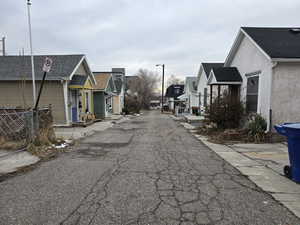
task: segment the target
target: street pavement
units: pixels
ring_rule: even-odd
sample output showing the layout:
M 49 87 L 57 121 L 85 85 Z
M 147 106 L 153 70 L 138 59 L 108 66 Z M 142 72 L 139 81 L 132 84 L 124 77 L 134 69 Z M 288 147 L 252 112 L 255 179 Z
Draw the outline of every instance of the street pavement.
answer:
M 245 176 L 226 162 L 183 128 L 178 122 L 174 121 L 167 115 L 162 115 L 158 112 L 152 111 L 140 117 L 120 123 L 105 131 L 98 132 L 91 136 L 84 139 L 69 152 L 62 155 L 56 159 L 42 164 L 37 168 L 31 171 L 4 181 L 0 183 L 0 224 L 6 225 L 55 224 L 67 225 L 76 224 L 112 225 L 175 225 L 214 224 L 241 225 L 245 224 L 256 225 L 300 225 L 300 220 L 268 194 L 264 192 Z

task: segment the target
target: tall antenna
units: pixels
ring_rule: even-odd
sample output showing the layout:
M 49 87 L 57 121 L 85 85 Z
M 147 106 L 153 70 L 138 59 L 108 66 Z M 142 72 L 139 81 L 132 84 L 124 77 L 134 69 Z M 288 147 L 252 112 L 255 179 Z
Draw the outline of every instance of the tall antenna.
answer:
M 30 46 L 31 60 L 32 74 L 33 90 L 33 106 L 35 105 L 36 99 L 36 93 L 35 78 L 34 61 L 33 51 L 32 40 L 31 23 L 30 12 L 31 0 L 27 0 L 28 17 L 29 32 Z

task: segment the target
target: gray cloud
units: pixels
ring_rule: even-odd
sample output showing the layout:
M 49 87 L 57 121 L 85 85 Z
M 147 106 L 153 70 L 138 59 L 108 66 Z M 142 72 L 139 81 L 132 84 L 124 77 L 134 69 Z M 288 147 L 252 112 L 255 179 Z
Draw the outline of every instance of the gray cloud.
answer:
M 154 70 L 157 63 L 165 63 L 167 74 L 173 74 L 182 76 L 189 75 L 195 75 L 201 61 L 223 61 L 228 53 L 240 26 L 298 26 L 300 4 L 299 0 L 288 0 L 284 1 L 274 0 L 263 1 L 259 0 L 188 0 L 184 1 L 174 0 L 116 0 L 112 1 L 96 0 L 66 0 L 62 1 L 56 0 L 46 0 L 40 1 L 32 0 L 32 21 L 34 48 L 35 54 L 57 54 L 82 53 L 86 54 L 93 70 L 106 70 L 117 66 L 126 67 L 129 75 L 134 74 L 141 67 Z M 16 55 L 23 46 L 28 54 L 28 34 L 26 0 L 2 0 L 0 20 L 1 34 L 7 36 L 7 52 Z

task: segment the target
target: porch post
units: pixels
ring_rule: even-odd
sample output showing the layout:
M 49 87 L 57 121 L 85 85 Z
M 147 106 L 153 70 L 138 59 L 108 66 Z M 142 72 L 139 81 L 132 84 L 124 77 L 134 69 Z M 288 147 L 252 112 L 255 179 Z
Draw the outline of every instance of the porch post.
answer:
M 212 105 L 212 100 L 213 90 L 213 86 L 211 83 L 210 88 L 210 105 Z
M 69 103 L 68 94 L 68 84 L 66 80 L 64 80 L 63 83 L 63 88 L 64 100 L 65 116 L 65 123 L 68 125 L 72 124 L 71 123 L 69 116 L 69 108 L 68 101 Z
M 220 85 L 218 85 L 218 98 L 217 96 L 218 100 L 218 106 L 220 101 L 220 96 L 221 90 L 220 89 Z

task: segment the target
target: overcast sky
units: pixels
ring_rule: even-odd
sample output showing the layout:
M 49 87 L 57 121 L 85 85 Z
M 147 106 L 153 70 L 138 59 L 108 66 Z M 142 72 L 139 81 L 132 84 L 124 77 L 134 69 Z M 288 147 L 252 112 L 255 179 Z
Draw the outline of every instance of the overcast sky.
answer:
M 32 0 L 32 6 L 31 10 L 34 52 L 38 54 L 86 54 L 87 58 L 92 69 L 100 71 L 109 70 L 113 67 L 125 67 L 128 75 L 132 75 L 140 68 L 146 68 L 157 72 L 156 63 L 166 63 L 166 75 L 174 74 L 178 76 L 196 75 L 200 62 L 215 61 L 224 61 L 236 36 L 240 26 L 300 26 L 300 0 L 294 0 L 111 0 Z M 29 53 L 28 29 L 26 5 L 26 0 L 1 0 L 0 29 L 0 35 L 7 36 L 7 54 L 17 54 L 24 47 L 27 54 Z

